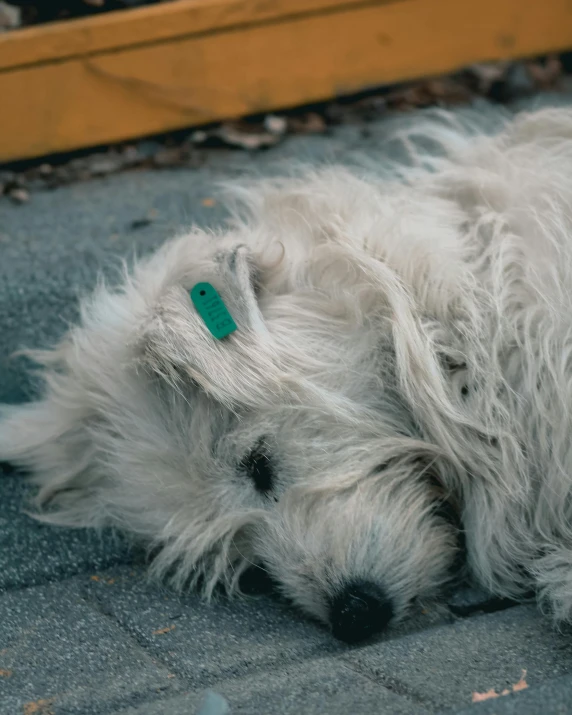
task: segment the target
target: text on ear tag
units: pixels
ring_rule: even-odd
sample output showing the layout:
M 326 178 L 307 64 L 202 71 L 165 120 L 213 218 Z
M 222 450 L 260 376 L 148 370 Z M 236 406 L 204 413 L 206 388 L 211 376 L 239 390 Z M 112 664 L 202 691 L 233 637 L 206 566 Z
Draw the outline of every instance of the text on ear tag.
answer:
M 205 282 L 196 284 L 189 293 L 193 303 L 208 329 L 215 338 L 220 340 L 236 330 L 237 326 L 217 291 L 211 284 Z

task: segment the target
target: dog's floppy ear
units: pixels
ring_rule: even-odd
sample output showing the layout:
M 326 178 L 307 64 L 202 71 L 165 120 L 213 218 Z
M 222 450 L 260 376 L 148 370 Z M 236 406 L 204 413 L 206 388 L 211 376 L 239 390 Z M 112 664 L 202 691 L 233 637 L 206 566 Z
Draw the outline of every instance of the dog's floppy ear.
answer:
M 139 359 L 146 367 L 174 384 L 182 380 L 192 380 L 213 398 L 230 407 L 237 406 L 255 407 L 274 399 L 288 391 L 288 380 L 282 368 L 258 304 L 257 293 L 259 287 L 260 273 L 248 248 L 243 245 L 222 245 L 219 251 L 199 261 L 195 252 L 190 262 L 187 247 L 185 259 L 181 254 L 181 241 L 171 246 L 171 254 L 165 263 L 165 255 L 157 263 L 157 270 L 171 272 L 164 282 L 162 291 L 156 296 L 138 342 Z M 190 292 L 197 283 L 209 283 L 218 293 L 238 328 L 226 337 L 218 339 L 213 335 L 191 299 Z M 144 285 L 146 279 L 142 276 L 140 285 Z M 155 270 L 147 265 L 146 272 Z M 172 258 L 181 255 L 181 261 Z

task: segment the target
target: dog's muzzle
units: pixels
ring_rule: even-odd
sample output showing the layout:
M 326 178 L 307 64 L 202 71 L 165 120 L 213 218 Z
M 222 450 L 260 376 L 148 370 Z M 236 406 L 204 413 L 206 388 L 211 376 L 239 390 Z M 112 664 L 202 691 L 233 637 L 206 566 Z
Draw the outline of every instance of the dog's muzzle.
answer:
M 362 581 L 356 581 L 349 584 L 335 595 L 331 601 L 330 610 L 330 621 L 333 635 L 344 642 L 353 643 L 366 639 L 383 631 L 393 616 L 393 605 L 382 588 L 372 582 Z

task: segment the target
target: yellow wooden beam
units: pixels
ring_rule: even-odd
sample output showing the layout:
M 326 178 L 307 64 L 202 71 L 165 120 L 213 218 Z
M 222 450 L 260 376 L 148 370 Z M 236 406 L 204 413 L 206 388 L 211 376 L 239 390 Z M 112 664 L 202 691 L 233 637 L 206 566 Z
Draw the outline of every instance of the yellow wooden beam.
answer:
M 171 3 L 13 32 L 0 36 L 0 162 L 112 142 L 231 117 L 307 103 L 385 83 L 446 72 L 474 62 L 538 54 L 572 47 L 572 3 L 568 0 L 481 0 L 477 4 L 452 0 L 267 0 L 181 0 Z

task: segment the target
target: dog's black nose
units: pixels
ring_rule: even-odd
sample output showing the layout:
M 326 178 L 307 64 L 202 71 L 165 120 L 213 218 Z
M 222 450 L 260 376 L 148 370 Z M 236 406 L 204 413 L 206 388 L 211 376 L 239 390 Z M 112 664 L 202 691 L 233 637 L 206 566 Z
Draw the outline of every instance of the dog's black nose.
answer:
M 373 583 L 365 581 L 356 581 L 349 584 L 335 595 L 331 602 L 330 611 L 330 620 L 333 636 L 347 643 L 354 643 L 379 633 L 386 627 L 393 615 L 393 605 L 382 588 Z

